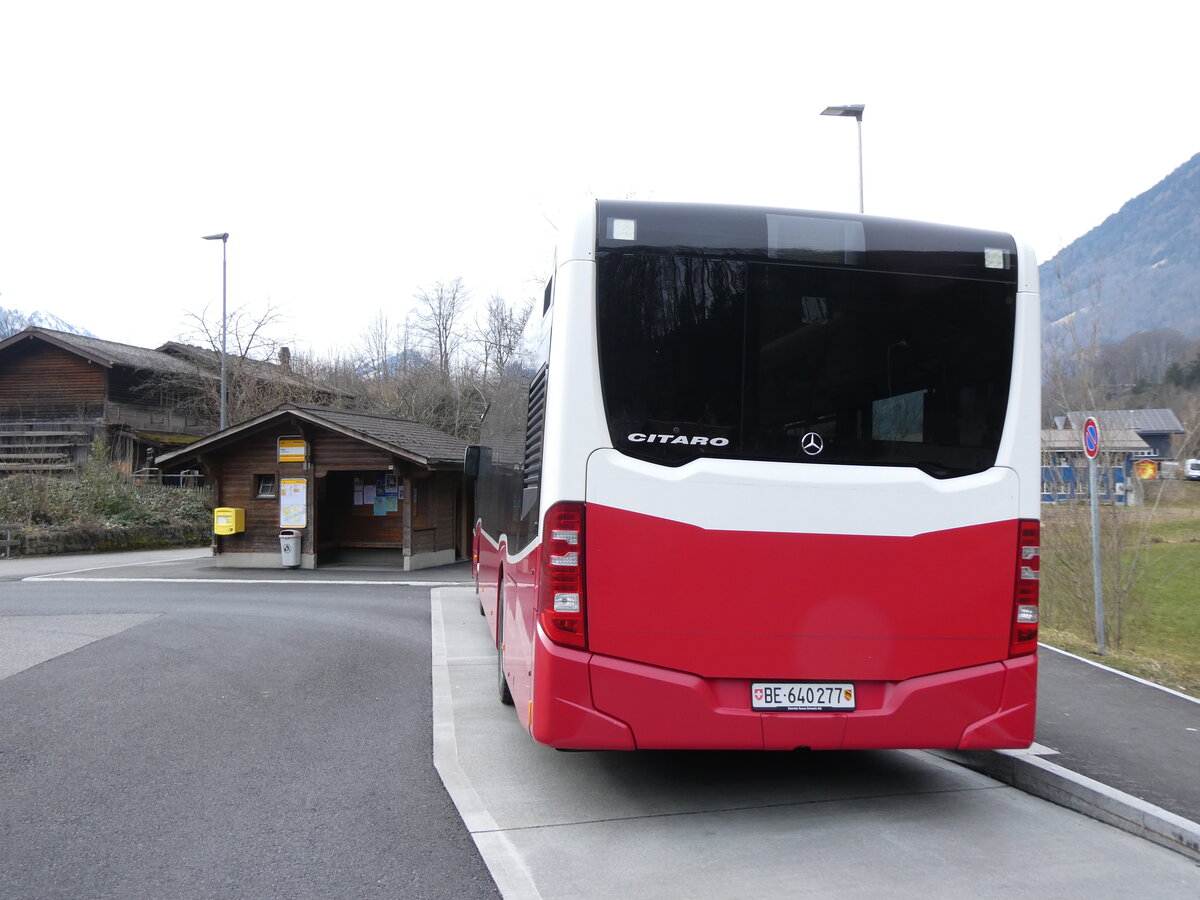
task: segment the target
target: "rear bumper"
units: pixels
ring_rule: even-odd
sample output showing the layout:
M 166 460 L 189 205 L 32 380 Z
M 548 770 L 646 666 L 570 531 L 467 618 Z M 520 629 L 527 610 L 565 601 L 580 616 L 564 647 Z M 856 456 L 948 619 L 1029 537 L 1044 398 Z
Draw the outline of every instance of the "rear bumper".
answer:
M 1027 747 L 1034 740 L 1037 659 L 1034 655 L 895 682 L 857 682 L 857 709 L 853 712 L 804 712 L 762 713 L 749 709 L 749 679 L 706 679 L 691 674 L 559 647 L 550 643 L 539 631 L 536 643 L 530 731 L 538 742 L 565 749 L 741 749 L 790 750 L 800 747 L 815 749 L 994 749 Z

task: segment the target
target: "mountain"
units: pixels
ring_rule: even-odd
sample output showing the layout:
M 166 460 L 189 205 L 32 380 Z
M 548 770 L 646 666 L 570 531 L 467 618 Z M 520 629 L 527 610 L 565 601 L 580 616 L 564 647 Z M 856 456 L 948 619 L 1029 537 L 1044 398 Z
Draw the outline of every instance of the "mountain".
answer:
M 1100 343 L 1117 342 L 1135 332 L 1172 329 L 1191 339 L 1200 338 L 1200 154 L 1196 155 L 1152 188 L 1127 202 L 1122 208 L 1039 267 L 1044 315 L 1050 339 L 1054 331 L 1082 325 L 1081 334 L 1091 334 L 1094 326 Z
M 58 331 L 63 331 L 87 337 L 97 337 L 86 329 L 74 326 L 55 315 L 42 311 L 37 311 L 26 313 L 13 309 L 6 309 L 0 306 L 0 339 L 6 338 L 30 326 L 36 326 Z
M 430 363 L 429 357 L 416 349 L 407 349 L 391 355 L 381 362 L 363 362 L 355 367 L 355 372 L 368 378 L 381 377 L 387 377 L 396 373 L 406 371 L 410 368 L 419 369 Z

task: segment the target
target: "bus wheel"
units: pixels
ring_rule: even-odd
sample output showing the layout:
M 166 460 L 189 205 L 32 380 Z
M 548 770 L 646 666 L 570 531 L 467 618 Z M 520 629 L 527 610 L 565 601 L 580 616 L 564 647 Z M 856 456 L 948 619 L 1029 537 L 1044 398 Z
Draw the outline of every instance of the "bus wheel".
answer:
M 501 703 L 510 706 L 515 704 L 505 676 L 503 651 L 504 641 L 504 589 L 502 583 L 498 590 L 497 605 L 497 654 L 498 692 Z

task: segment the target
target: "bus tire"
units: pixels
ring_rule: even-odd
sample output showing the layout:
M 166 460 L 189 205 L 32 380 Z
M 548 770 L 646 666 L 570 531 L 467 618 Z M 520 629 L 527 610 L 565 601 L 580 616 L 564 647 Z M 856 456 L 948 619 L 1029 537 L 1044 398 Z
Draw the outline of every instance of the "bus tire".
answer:
M 510 706 L 514 705 L 514 700 L 505 676 L 503 651 L 504 641 L 504 592 L 503 583 L 498 587 L 497 606 L 497 657 L 498 691 L 499 699 L 502 704 Z

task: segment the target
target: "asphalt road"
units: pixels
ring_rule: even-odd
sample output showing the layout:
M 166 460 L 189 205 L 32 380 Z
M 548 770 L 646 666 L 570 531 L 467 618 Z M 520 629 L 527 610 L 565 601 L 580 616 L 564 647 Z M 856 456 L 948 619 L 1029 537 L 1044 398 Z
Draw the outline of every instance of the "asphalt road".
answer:
M 1200 704 L 1193 698 L 1182 696 L 1048 648 L 1041 651 L 1039 662 L 1039 704 L 1036 740 L 1058 752 L 1049 759 L 1060 765 L 1195 822 L 1200 822 Z
M 322 584 L 195 581 L 19 581 L 23 561 L 0 561 L 0 896 L 16 898 L 330 897 L 483 898 L 499 894 L 431 763 L 429 590 L 421 586 L 336 584 L 336 572 L 322 574 Z M 2 669 L 19 647 L 45 661 L 26 657 Z M 98 575 L 129 574 L 128 570 L 105 570 Z
M 52 560 L 0 560 L 0 898 L 497 897 L 496 877 L 510 898 L 844 896 L 1193 897 L 1200 883 L 1195 861 L 920 752 L 816 755 L 559 754 L 533 744 L 494 695 L 494 651 L 470 588 L 447 588 L 429 595 L 437 581 L 468 581 L 466 566 L 410 574 L 332 567 L 314 571 L 220 569 L 201 553 L 176 561 L 162 552 Z M 1194 708 L 1166 710 L 1180 734 L 1163 737 L 1161 698 L 1139 696 L 1149 689 L 1070 660 L 1045 660 L 1039 739 L 1052 743 L 1063 761 L 1186 814 L 1195 795 L 1177 785 L 1194 770 Z

